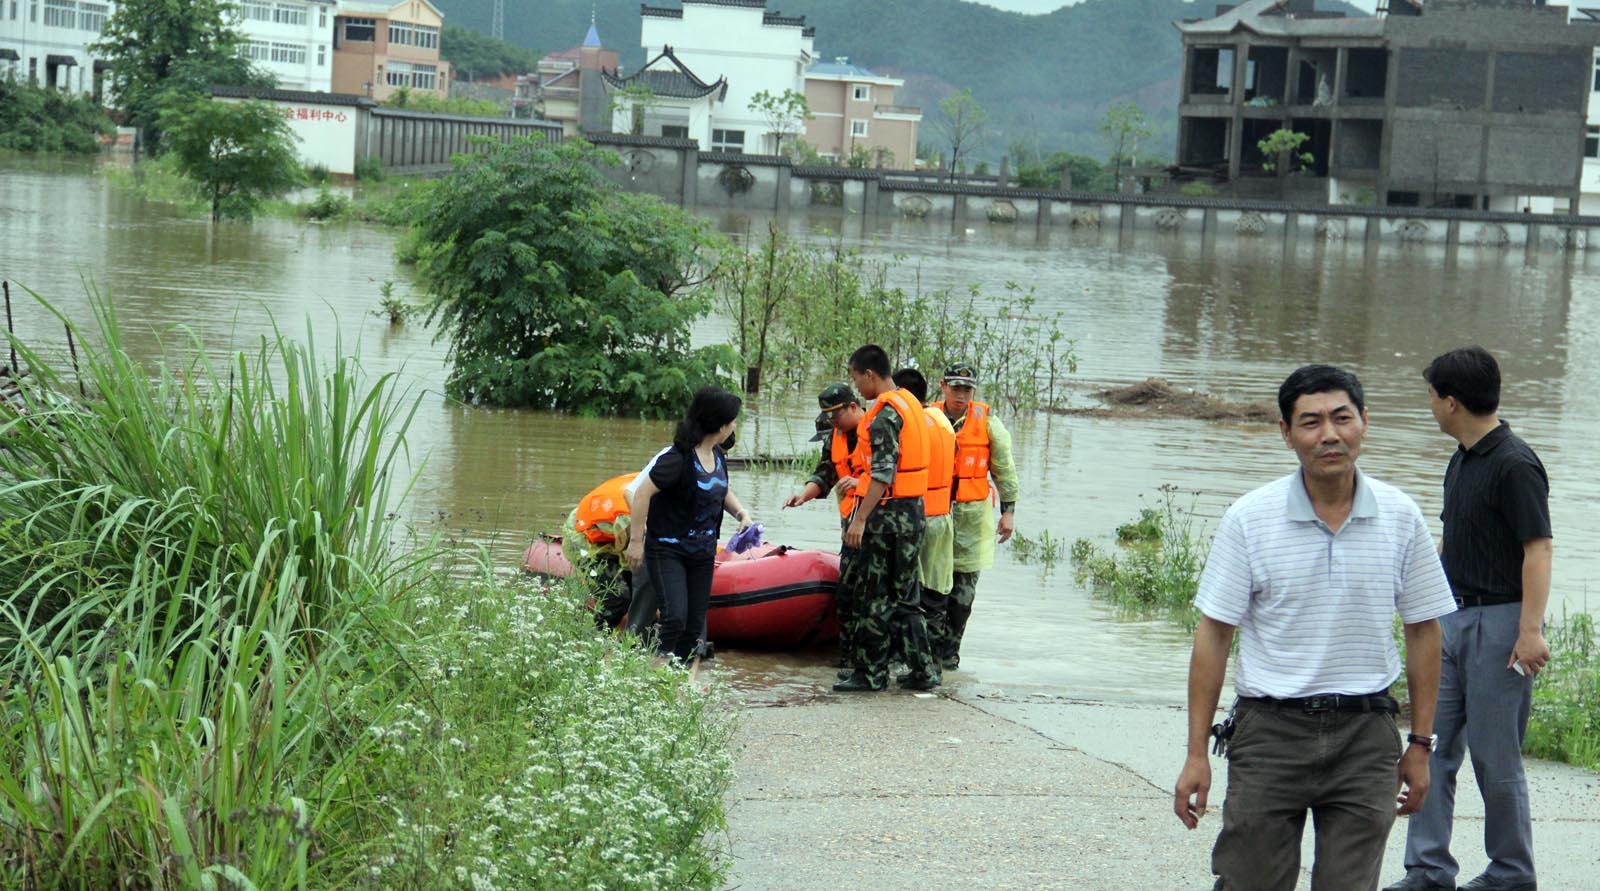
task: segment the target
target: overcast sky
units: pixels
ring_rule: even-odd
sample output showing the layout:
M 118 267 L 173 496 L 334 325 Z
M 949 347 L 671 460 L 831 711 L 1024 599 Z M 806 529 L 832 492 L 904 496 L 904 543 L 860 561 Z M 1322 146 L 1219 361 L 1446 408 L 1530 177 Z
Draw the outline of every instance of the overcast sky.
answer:
M 1027 13 L 1046 13 L 1066 5 L 1072 5 L 1081 0 L 972 0 L 972 2 L 978 2 L 1002 9 Z M 1352 4 L 1371 12 L 1375 6 L 1375 0 L 1350 0 Z M 1215 4 L 1214 0 L 1206 0 L 1198 5 L 1214 9 Z

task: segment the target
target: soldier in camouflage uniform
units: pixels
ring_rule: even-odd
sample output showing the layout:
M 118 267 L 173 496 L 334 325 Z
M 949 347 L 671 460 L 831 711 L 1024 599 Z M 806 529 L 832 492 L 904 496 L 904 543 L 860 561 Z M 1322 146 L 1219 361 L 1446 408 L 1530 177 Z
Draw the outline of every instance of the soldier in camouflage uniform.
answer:
M 893 385 L 888 357 L 881 348 L 871 344 L 855 351 L 848 367 L 861 396 L 876 401 L 868 430 L 870 481 L 862 501 L 856 508 L 844 534 L 844 545 L 859 549 L 841 583 L 854 598 L 849 656 L 854 669 L 850 677 L 834 685 L 836 692 L 879 691 L 887 687 L 891 635 L 897 635 L 910 672 L 901 686 L 925 691 L 939 684 L 940 668 L 932 653 L 921 609 L 921 591 L 918 555 L 925 524 L 922 492 L 910 497 L 882 497 L 896 492 L 895 482 L 901 471 L 901 433 L 914 438 L 928 436 L 923 428 L 903 432 L 905 423 L 928 423 L 913 397 Z M 915 417 L 903 417 L 895 399 L 917 413 Z M 929 451 L 923 438 L 923 453 Z
M 786 499 L 783 508 L 797 507 L 833 492 L 839 497 L 841 506 L 841 532 L 848 523 L 850 514 L 849 505 L 855 498 L 850 494 L 857 481 L 852 467 L 842 467 L 835 459 L 836 450 L 847 456 L 854 455 L 857 447 L 857 427 L 864 414 L 858 399 L 846 383 L 833 383 L 824 388 L 818 395 L 820 412 L 816 419 L 816 434 L 811 441 L 823 443 L 819 463 L 800 491 Z M 854 625 L 850 618 L 853 599 L 844 584 L 846 569 L 855 556 L 856 548 L 843 547 L 840 556 L 841 579 L 835 597 L 837 619 L 840 625 L 840 680 L 848 678 L 852 672 L 847 654 L 852 650 L 848 635 Z

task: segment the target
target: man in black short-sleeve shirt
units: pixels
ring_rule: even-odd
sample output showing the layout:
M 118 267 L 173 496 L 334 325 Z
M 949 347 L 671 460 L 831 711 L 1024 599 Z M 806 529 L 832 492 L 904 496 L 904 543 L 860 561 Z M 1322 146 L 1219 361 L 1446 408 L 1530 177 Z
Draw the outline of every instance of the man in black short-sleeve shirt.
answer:
M 1420 812 L 1410 818 L 1405 857 L 1406 877 L 1384 891 L 1451 891 L 1459 868 L 1450 851 L 1456 776 L 1467 748 L 1485 805 L 1484 844 L 1490 862 L 1484 873 L 1461 887 L 1465 891 L 1536 891 L 1528 794 L 1521 753 L 1530 710 L 1532 681 L 1550 657 L 1542 630 L 1551 577 L 1552 542 L 1546 470 L 1533 450 L 1497 417 L 1501 375 L 1495 358 L 1480 347 L 1466 347 L 1439 356 L 1426 369 L 1432 412 L 1441 429 L 1459 442 L 1445 473 L 1441 559 L 1460 610 L 1443 619 L 1443 661 L 1434 726 L 1438 738 L 1429 768 L 1436 786 Z

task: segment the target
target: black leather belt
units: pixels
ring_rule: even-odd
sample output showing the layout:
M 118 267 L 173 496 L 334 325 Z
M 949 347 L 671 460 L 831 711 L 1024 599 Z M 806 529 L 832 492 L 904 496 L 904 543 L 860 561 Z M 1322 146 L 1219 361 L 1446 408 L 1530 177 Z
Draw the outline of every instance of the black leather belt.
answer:
M 1243 697 L 1240 701 L 1278 708 L 1298 710 L 1307 714 L 1330 712 L 1382 713 L 1399 714 L 1399 703 L 1385 692 L 1362 695 L 1329 694 L 1294 698 Z
M 1519 602 L 1521 598 L 1503 595 L 1483 594 L 1462 593 L 1453 595 L 1458 607 L 1463 608 L 1500 605 Z

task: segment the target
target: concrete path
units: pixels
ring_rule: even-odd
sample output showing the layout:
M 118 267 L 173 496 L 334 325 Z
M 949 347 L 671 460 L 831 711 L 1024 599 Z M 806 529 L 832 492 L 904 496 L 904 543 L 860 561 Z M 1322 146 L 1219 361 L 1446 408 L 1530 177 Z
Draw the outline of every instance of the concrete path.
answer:
M 827 694 L 820 669 L 812 687 L 792 683 L 780 696 L 754 689 L 741 716 L 736 784 L 729 799 L 729 839 L 734 862 L 729 891 L 1045 889 L 1204 891 L 1212 887 L 1208 853 L 1218 831 L 1225 766 L 1214 758 L 1216 799 L 1198 831 L 1186 831 L 1173 815 L 1170 789 L 1182 761 L 1185 718 L 1176 704 L 1073 700 L 1040 691 L 994 689 L 953 679 L 938 695 L 895 692 L 851 697 Z M 1600 774 L 1536 761 L 1529 766 L 1542 891 L 1588 891 L 1600 885 Z M 1469 776 L 1462 778 L 1457 847 L 1465 881 L 1483 868 L 1481 804 Z M 1400 877 L 1405 826 L 1400 821 L 1391 836 L 1384 882 Z M 1303 863 L 1310 864 L 1309 830 Z

